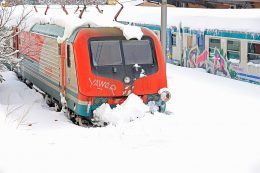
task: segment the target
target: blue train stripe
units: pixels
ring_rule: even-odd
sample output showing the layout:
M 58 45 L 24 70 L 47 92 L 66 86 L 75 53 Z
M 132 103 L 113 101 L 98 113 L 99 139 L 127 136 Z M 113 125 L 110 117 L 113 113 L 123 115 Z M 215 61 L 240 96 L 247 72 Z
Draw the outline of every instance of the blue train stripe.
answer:
M 250 78 L 260 80 L 260 77 L 258 76 L 251 75 L 242 73 L 237 73 L 237 75 Z

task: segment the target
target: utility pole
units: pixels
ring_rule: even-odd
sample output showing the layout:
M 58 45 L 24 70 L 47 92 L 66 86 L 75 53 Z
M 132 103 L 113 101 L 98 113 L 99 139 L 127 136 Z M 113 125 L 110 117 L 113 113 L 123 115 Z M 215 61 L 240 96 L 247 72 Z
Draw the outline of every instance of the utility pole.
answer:
M 166 50 L 166 38 L 167 40 L 166 36 L 167 37 L 166 33 L 167 29 L 167 0 L 161 0 L 161 33 L 160 35 L 163 52 L 165 58 L 165 60 L 167 56 L 166 53 L 167 55 Z

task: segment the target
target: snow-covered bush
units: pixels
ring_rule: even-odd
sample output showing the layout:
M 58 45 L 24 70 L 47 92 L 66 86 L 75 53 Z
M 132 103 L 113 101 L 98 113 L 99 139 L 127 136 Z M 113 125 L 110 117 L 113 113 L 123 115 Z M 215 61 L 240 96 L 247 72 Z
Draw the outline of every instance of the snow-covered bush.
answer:
M 18 14 L 20 15 L 15 15 L 16 9 L 18 9 L 14 6 L 15 7 L 5 7 L 1 6 L 0 9 L 0 73 L 3 70 L 3 64 L 10 64 L 14 62 L 17 63 L 18 60 L 17 60 L 16 56 L 19 51 L 14 48 L 13 47 L 12 40 L 23 30 L 23 26 L 25 26 L 24 22 L 25 18 L 29 15 L 30 12 L 26 12 L 24 7 L 23 10 Z M 3 80 L 3 77 L 0 75 L 0 84 Z M 19 28 L 19 30 L 14 30 L 14 28 Z

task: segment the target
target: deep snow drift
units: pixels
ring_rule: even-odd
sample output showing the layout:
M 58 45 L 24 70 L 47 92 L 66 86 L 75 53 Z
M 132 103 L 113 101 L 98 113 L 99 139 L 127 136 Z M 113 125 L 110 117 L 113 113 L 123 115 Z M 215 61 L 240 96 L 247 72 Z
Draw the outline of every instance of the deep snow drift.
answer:
M 133 121 L 138 118 L 144 117 L 146 113 L 150 112 L 149 111 L 149 107 L 143 103 L 142 99 L 138 97 L 138 96 L 134 94 L 130 94 L 126 100 L 121 105 L 117 105 L 113 110 L 107 103 L 101 105 L 101 106 L 94 111 L 94 119 L 100 122 L 103 122 L 108 123 L 114 125 L 119 125 L 125 123 L 127 123 Z
M 260 126 L 260 86 L 208 74 L 199 69 L 191 69 L 179 67 L 168 64 L 167 69 L 169 87 L 173 95 L 167 109 L 172 112 L 172 115 L 165 115 L 157 113 L 153 115 L 147 113 L 142 117 L 128 123 L 117 123 L 117 126 L 111 125 L 101 128 L 83 128 L 72 124 L 63 113 L 56 113 L 45 104 L 40 94 L 30 89 L 16 79 L 15 75 L 11 72 L 5 72 L 4 76 L 7 81 L 0 85 L 0 116 L 1 120 L 0 131 L 0 173 L 71 172 L 131 172 L 208 173 L 228 173 L 232 172 L 239 173 L 260 173 L 260 140 L 259 136 Z

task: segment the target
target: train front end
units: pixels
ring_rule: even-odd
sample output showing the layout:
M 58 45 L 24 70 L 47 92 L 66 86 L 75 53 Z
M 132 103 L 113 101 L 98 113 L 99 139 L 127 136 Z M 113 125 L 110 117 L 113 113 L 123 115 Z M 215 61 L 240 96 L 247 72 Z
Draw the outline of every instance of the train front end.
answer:
M 78 33 L 74 41 L 74 48 L 75 60 L 78 82 L 78 101 L 86 106 L 77 113 L 81 116 L 86 117 L 91 117 L 94 110 L 104 103 L 108 103 L 113 107 L 124 102 L 128 95 L 133 93 L 142 98 L 143 102 L 152 106 L 153 111 L 155 106 L 160 112 L 164 112 L 166 107 L 166 102 L 170 99 L 171 95 L 167 89 L 166 68 L 165 62 L 160 43 L 154 33 L 148 29 L 142 28 L 143 35 L 141 40 L 133 39 L 127 40 L 120 29 L 114 28 L 83 28 Z

